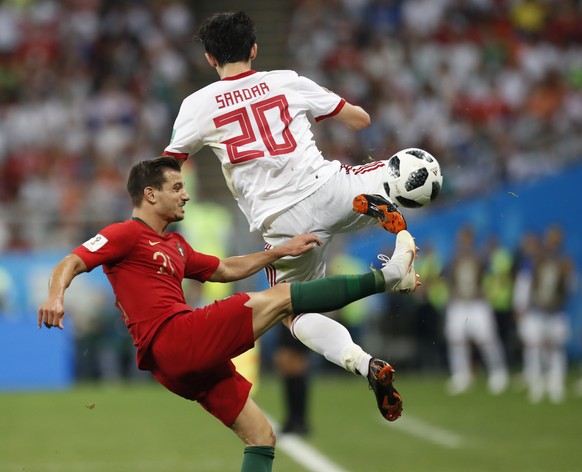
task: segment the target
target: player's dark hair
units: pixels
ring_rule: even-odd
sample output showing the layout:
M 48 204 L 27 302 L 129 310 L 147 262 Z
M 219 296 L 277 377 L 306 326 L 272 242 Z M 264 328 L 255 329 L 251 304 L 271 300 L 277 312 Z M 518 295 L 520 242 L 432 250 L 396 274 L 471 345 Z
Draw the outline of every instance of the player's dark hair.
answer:
M 223 12 L 217 13 L 208 18 L 203 21 L 195 38 L 203 43 L 207 53 L 213 56 L 221 67 L 228 63 L 232 63 L 250 60 L 251 49 L 256 42 L 256 32 L 254 24 L 250 17 L 242 11 L 235 12 Z
M 143 202 L 143 192 L 146 187 L 152 187 L 158 190 L 162 188 L 165 181 L 164 170 L 169 169 L 180 172 L 181 168 L 179 163 L 174 157 L 168 156 L 160 156 L 154 158 L 142 161 L 136 164 L 131 168 L 127 183 L 127 189 L 134 207 L 138 207 Z

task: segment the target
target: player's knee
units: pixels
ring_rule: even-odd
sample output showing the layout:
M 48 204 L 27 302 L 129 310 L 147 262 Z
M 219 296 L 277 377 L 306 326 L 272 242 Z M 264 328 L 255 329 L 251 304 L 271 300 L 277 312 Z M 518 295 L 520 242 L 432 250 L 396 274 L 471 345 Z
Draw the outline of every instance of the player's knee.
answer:
M 276 436 L 270 424 L 255 432 L 252 437 L 248 437 L 246 442 L 246 446 L 269 446 L 274 447 L 276 443 Z
M 283 284 L 275 285 L 264 292 L 267 296 L 267 305 L 274 315 L 280 318 L 289 316 L 293 314 L 291 301 L 290 284 L 284 283 Z
M 297 315 L 295 315 L 291 314 L 282 319 L 282 324 L 288 329 L 290 329 L 292 324 L 293 320 Z

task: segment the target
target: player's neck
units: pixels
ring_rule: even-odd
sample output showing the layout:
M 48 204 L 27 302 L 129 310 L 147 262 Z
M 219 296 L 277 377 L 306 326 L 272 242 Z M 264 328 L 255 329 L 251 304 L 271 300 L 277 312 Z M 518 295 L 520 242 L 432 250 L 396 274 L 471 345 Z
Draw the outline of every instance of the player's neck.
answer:
M 248 62 L 244 62 L 228 63 L 221 67 L 216 67 L 217 72 L 221 79 L 223 79 L 236 76 L 251 70 L 251 63 L 249 60 Z
M 162 220 L 151 215 L 146 212 L 140 211 L 138 209 L 134 209 L 131 219 L 137 220 L 147 225 L 153 230 L 160 235 L 164 234 L 168 224 L 165 220 Z

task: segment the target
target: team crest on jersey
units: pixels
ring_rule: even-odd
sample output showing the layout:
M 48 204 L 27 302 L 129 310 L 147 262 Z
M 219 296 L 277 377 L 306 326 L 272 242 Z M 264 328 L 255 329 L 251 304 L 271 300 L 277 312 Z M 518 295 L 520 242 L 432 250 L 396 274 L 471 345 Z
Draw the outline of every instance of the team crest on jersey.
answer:
M 90 251 L 95 252 L 104 246 L 108 241 L 108 239 L 102 235 L 101 234 L 97 234 L 97 235 L 90 239 L 84 243 L 82 245 Z
M 185 258 L 185 252 L 182 246 L 178 241 L 176 244 L 176 246 L 178 251 L 182 257 L 184 260 Z

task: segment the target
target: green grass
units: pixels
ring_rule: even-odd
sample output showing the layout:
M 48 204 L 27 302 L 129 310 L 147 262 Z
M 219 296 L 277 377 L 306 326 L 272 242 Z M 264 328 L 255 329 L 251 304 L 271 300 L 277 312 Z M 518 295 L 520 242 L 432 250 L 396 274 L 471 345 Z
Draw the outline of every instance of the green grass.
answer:
M 306 441 L 335 463 L 350 472 L 395 470 L 408 471 L 467 471 L 472 472 L 537 471 L 560 472 L 582 470 L 582 453 L 579 448 L 582 435 L 582 399 L 571 396 L 562 404 L 528 404 L 524 392 L 510 391 L 497 397 L 488 396 L 482 383 L 465 395 L 454 397 L 445 395 L 444 378 L 400 376 L 397 384 L 405 400 L 405 415 L 394 424 L 381 421 L 376 411 L 372 394 L 362 379 L 344 375 L 339 377 L 318 377 L 314 379 L 311 414 L 313 432 Z M 154 384 L 113 388 L 85 385 L 66 392 L 0 394 L 0 472 L 63 472 L 236 471 L 240 469 L 242 445 L 235 436 L 198 406 L 173 395 Z M 272 379 L 263 379 L 255 399 L 276 420 L 281 418 L 280 383 Z M 301 472 L 305 470 L 282 452 L 278 450 L 274 469 L 278 472 Z M 459 440 L 460 444 L 439 444 L 448 434 Z

